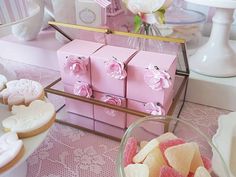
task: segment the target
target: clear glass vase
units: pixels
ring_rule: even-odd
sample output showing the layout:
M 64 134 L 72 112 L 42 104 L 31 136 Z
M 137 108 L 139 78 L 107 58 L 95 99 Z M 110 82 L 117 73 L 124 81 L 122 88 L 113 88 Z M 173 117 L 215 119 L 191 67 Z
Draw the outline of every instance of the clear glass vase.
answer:
M 149 39 L 137 38 L 130 37 L 128 40 L 128 45 L 132 48 L 140 50 L 149 51 L 162 52 L 163 50 L 163 44 L 161 41 L 153 40 Z M 140 27 L 138 31 L 136 31 L 136 33 L 145 35 L 156 36 L 161 36 L 161 34 L 158 28 L 158 24 L 151 24 L 144 22 L 143 22 Z

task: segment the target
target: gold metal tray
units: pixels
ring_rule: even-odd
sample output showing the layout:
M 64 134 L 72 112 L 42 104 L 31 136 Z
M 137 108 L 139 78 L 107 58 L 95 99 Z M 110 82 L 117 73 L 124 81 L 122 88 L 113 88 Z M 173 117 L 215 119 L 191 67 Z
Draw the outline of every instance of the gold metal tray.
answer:
M 71 30 L 72 29 L 104 34 L 105 37 L 111 35 L 126 37 L 130 37 L 146 39 L 155 40 L 168 43 L 173 43 L 179 45 L 180 51 L 178 54 L 179 59 L 177 68 L 176 72 L 176 76 L 174 90 L 174 95 L 172 104 L 166 116 L 172 116 L 179 117 L 179 116 L 184 105 L 187 88 L 189 75 L 189 69 L 187 57 L 186 50 L 185 40 L 181 39 L 163 37 L 159 36 L 151 36 L 125 32 L 112 30 L 107 28 L 96 28 L 77 25 L 72 24 L 68 24 L 56 22 L 49 22 L 49 24 L 66 38 L 71 41 L 75 38 L 68 35 L 66 31 L 67 29 Z M 64 97 L 81 101 L 88 103 L 123 112 L 140 117 L 151 116 L 144 112 L 140 112 L 140 111 L 114 105 L 108 104 L 98 100 L 92 98 L 88 98 L 82 97 L 72 94 L 65 92 L 61 90 L 54 87 L 61 82 L 61 77 L 50 84 L 45 88 L 45 94 L 52 94 Z M 57 120 L 57 122 L 74 127 L 75 127 L 92 132 L 96 134 L 111 138 L 112 139 L 118 140 L 120 139 L 105 134 L 94 131 L 89 130 L 85 128 L 64 121 Z

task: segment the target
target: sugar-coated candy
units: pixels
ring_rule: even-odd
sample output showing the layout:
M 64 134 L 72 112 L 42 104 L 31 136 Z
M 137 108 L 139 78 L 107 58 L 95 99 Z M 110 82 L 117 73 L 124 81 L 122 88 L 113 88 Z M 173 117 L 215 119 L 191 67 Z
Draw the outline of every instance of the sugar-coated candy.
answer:
M 206 168 L 205 168 L 201 166 L 199 167 L 198 167 L 194 175 L 194 177 L 211 177 L 211 176 Z
M 170 140 L 177 139 L 178 137 L 173 134 L 174 133 L 168 132 L 164 134 L 163 134 L 156 138 L 156 140 L 157 138 L 160 143 L 165 141 Z
M 132 160 L 135 155 L 136 155 L 137 151 L 137 146 L 138 142 L 137 142 L 136 138 L 132 137 L 130 137 L 127 141 L 124 151 L 124 166 L 126 166 L 133 163 L 133 160 Z
M 129 138 L 126 145 L 124 153 L 125 169 L 124 167 L 126 177 L 211 177 L 210 173 L 212 168 L 211 160 L 205 156 L 201 154 L 199 145 L 195 142 L 186 142 L 183 139 L 179 138 L 172 133 L 168 132 L 160 136 L 149 141 L 143 140 L 139 142 L 133 137 Z
M 188 177 L 194 177 L 194 173 L 190 172 L 188 175 Z
M 149 168 L 149 177 L 158 177 L 158 176 L 160 172 L 161 167 L 165 165 L 166 165 L 166 163 L 161 152 L 159 148 L 154 148 L 147 156 L 144 161 L 143 164 L 146 164 Z
M 178 138 L 178 139 L 169 140 L 167 141 L 161 142 L 159 146 L 162 153 L 164 154 L 164 153 L 167 148 L 181 144 L 184 144 L 186 142 L 183 140 Z
M 203 155 L 201 156 L 202 158 L 202 160 L 205 168 L 210 172 L 212 171 L 212 164 L 210 159 Z
M 133 162 L 138 163 L 142 162 L 146 157 L 150 151 L 151 152 L 154 148 L 158 147 L 159 143 L 160 142 L 156 139 L 153 139 L 147 143 L 134 157 L 133 160 Z
M 197 143 L 193 143 L 193 144 L 195 147 L 195 151 L 192 162 L 190 168 L 190 172 L 195 173 L 196 169 L 200 166 L 204 166 L 203 163 L 199 149 L 199 147 Z
M 160 172 L 159 177 L 185 177 L 182 175 L 174 169 L 168 166 L 163 166 L 160 170 Z
M 124 168 L 125 173 L 126 177 L 149 177 L 149 169 L 147 165 L 145 164 L 129 164 L 128 166 Z
M 182 175 L 186 177 L 188 175 L 193 157 L 195 152 L 195 145 L 192 143 L 183 143 L 185 144 L 181 144 L 167 148 L 164 153 L 169 165 L 172 167 Z
M 142 162 L 145 159 L 149 152 L 151 152 L 154 148 L 158 147 L 161 142 L 173 139 L 174 139 L 178 138 L 172 133 L 169 132 L 164 134 L 159 136 L 160 137 L 155 138 L 150 141 L 135 155 L 133 159 L 133 162 L 138 163 Z
M 141 141 L 140 143 L 140 147 L 141 149 L 149 142 L 147 141 Z

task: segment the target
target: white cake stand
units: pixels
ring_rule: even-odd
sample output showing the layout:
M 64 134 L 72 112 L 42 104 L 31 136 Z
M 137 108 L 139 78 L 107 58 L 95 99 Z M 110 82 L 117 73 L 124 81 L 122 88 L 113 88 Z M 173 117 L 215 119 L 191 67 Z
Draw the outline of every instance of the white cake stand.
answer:
M 196 53 L 189 58 L 190 69 L 198 73 L 205 75 L 216 77 L 229 77 L 236 76 L 236 55 L 235 53 L 229 44 L 229 36 L 231 28 L 231 25 L 233 21 L 233 14 L 236 7 L 236 0 L 185 0 L 185 1 L 196 4 L 203 5 L 216 8 L 215 14 L 213 18 L 213 24 L 211 33 L 210 37 L 208 41 L 205 45 L 198 49 Z
M 27 173 L 27 165 L 26 160 L 39 146 L 44 140 L 46 138 L 48 131 L 46 131 L 36 136 L 29 138 L 23 139 L 23 142 L 25 150 L 24 156 L 22 157 L 20 161 L 7 171 L 1 174 L 0 173 L 0 177 L 26 177 Z M 5 118 L 11 115 L 12 114 L 8 111 L 8 107 L 4 105 L 0 104 L 0 122 Z M 0 136 L 4 133 L 2 125 L 0 125 Z

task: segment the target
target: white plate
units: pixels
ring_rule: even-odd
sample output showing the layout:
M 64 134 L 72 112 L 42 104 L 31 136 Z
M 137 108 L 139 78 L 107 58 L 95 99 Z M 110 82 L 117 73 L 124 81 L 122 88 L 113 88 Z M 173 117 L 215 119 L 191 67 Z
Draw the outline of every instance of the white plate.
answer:
M 14 167 L 13 167 L 4 173 L 3 173 L 4 175 L 11 171 L 14 168 L 15 168 L 24 162 L 38 147 L 44 140 L 46 138 L 48 131 L 48 130 L 40 134 L 33 137 L 23 139 L 24 149 L 25 147 L 25 153 L 24 155 L 18 163 L 14 165 Z M 10 111 L 8 110 L 8 106 L 2 105 L 0 102 L 0 122 L 1 124 L 2 120 L 11 115 Z M 2 123 L 0 126 L 0 136 L 4 134 L 5 132 L 3 130 Z
M 230 173 L 230 177 L 236 177 L 236 112 L 232 112 L 231 114 L 225 115 L 220 116 L 218 120 L 218 129 L 215 135 L 213 136 L 212 141 L 213 143 L 217 148 L 221 154 L 225 162 Z M 221 174 L 219 166 L 217 162 L 217 157 L 213 151 L 213 157 L 212 164 L 215 171 L 219 172 L 219 174 Z

